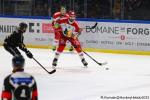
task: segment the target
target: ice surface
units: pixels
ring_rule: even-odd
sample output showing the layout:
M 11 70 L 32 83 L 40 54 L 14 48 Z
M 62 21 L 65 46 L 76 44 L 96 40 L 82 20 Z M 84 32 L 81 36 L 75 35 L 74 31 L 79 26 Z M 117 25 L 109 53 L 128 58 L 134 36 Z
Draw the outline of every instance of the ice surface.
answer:
M 83 66 L 78 56 L 74 53 L 70 53 L 66 52 L 61 55 L 59 60 L 57 72 L 54 74 L 50 75 L 45 72 L 34 60 L 30 59 L 29 59 L 24 55 L 26 59 L 26 64 L 25 71 L 33 75 L 34 75 L 35 78 L 37 82 L 39 93 L 39 100 L 103 100 L 105 99 L 101 99 L 101 96 L 149 96 L 150 94 L 150 56 L 129 55 L 117 54 L 95 53 L 89 53 L 90 55 L 100 62 L 103 61 L 107 61 L 109 65 L 103 66 L 99 66 L 89 58 L 85 55 L 86 59 L 87 60 L 89 64 L 89 68 L 86 69 L 82 68 Z M 11 73 L 12 68 L 11 65 L 11 60 L 12 56 L 8 53 L 1 47 L 0 48 L 0 91 L 2 90 L 2 86 L 4 77 Z M 50 50 L 46 49 L 47 50 L 41 49 L 30 49 L 33 53 L 35 57 L 42 64 L 49 70 L 51 70 L 51 64 L 55 53 Z M 110 68 L 110 70 L 105 70 L 105 66 Z

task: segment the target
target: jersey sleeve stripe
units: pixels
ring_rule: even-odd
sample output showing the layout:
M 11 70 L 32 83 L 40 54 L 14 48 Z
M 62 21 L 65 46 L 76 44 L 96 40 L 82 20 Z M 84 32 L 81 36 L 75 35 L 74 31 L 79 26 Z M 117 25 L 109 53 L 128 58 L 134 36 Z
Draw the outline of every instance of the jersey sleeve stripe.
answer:
M 37 89 L 33 91 L 32 94 L 32 100 L 36 100 L 37 96 L 38 98 L 38 93 Z
M 12 99 L 12 94 L 10 92 L 4 91 L 3 90 L 1 97 L 2 98 Z

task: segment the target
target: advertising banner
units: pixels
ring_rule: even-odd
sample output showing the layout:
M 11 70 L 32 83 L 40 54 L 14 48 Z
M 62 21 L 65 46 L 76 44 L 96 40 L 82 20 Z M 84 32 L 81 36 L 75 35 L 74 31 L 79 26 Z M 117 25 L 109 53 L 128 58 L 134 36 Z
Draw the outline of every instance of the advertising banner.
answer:
M 120 50 L 131 50 L 146 51 L 150 51 L 150 24 L 132 23 L 107 22 L 98 22 L 97 26 L 93 29 L 89 28 L 92 26 L 97 22 L 93 22 L 81 21 L 80 24 L 84 29 L 81 36 L 80 35 L 80 40 L 81 40 L 84 47 L 93 48 L 107 49 Z
M 53 40 L 53 29 L 51 24 L 51 20 L 41 19 L 32 19 L 16 18 L 0 18 L 0 44 L 3 44 L 4 39 L 6 36 L 11 34 L 19 25 L 19 23 L 24 22 L 28 24 L 28 28 L 26 33 L 24 35 L 25 38 L 24 39 L 25 44 L 29 45 L 40 46 L 38 45 L 43 46 L 45 46 L 50 44 Z
M 97 21 L 99 22 L 89 21 L 78 21 L 79 24 L 82 29 L 83 27 L 83 31 L 81 35 L 79 37 L 80 42 L 81 40 L 81 45 L 85 48 L 105 49 L 110 50 L 129 50 L 146 51 L 150 51 L 150 24 L 146 23 L 129 23 L 111 22 L 105 22 Z M 50 19 L 35 19 L 15 18 L 5 18 L 1 17 L 0 20 L 0 44 L 4 43 L 3 42 L 5 37 L 10 34 L 16 29 L 20 22 L 25 22 L 28 24 L 28 28 L 26 33 L 24 34 L 25 40 L 25 44 L 35 46 L 47 46 L 52 45 L 54 38 L 53 30 Z M 96 27 L 92 29 L 91 27 L 95 25 L 97 23 Z

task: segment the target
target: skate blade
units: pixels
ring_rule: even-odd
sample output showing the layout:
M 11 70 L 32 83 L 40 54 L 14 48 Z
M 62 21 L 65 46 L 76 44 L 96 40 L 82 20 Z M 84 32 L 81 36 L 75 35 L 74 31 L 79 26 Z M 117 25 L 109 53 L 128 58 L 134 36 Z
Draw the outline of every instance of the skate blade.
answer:
M 81 68 L 86 68 L 84 69 L 88 68 L 88 66 L 84 66 Z

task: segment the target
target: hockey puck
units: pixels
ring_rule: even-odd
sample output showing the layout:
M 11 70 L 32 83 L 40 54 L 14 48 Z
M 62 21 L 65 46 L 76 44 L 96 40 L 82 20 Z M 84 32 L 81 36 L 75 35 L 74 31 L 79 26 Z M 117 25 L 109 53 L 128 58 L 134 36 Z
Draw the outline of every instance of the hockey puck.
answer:
M 106 68 L 106 70 L 109 70 L 109 68 Z

